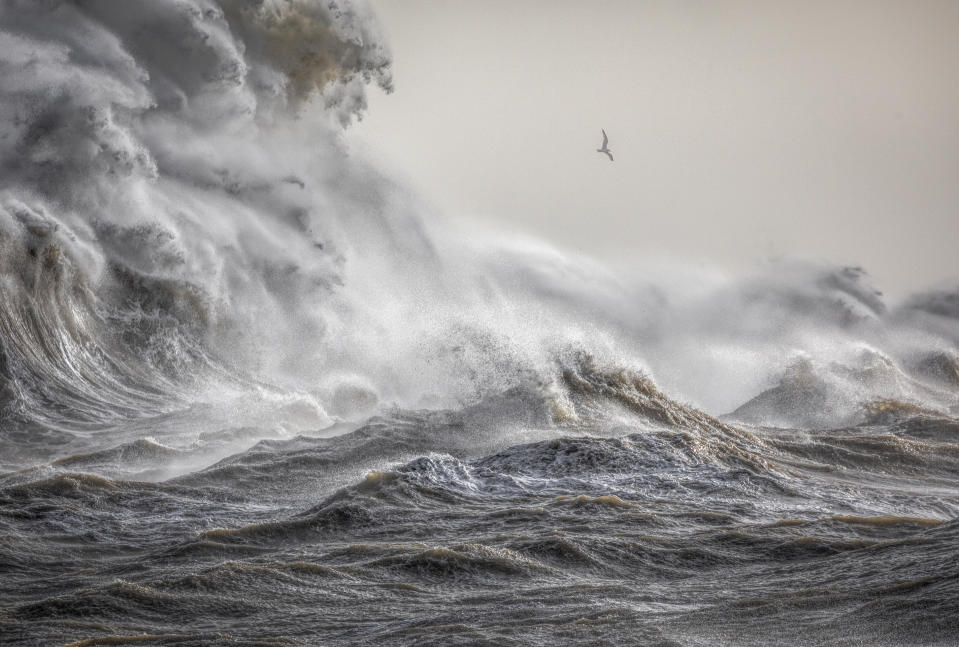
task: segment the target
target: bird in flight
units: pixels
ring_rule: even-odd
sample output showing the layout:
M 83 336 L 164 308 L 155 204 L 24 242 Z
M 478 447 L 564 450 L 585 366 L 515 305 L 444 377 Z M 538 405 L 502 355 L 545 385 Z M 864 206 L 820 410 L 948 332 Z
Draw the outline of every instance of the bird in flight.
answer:
M 602 148 L 596 150 L 598 151 L 596 152 L 605 153 L 609 158 L 611 162 L 614 159 L 610 149 L 609 150 L 607 146 L 608 142 L 608 138 L 606 134 L 604 129 L 602 129 L 603 137 Z

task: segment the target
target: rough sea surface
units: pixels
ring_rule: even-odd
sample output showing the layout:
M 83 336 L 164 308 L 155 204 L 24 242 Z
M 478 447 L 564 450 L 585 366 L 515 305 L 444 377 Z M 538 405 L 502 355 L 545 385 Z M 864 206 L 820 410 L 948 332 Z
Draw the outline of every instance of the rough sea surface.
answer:
M 390 61 L 368 9 L 351 3 L 302 0 L 3 0 L 0 4 L 0 645 L 716 645 L 879 646 L 959 644 L 959 291 L 941 290 L 887 304 L 861 269 L 785 261 L 740 278 L 669 270 L 616 277 L 597 263 L 527 242 L 460 235 L 344 143 L 343 130 L 364 109 L 367 83 L 391 88 Z

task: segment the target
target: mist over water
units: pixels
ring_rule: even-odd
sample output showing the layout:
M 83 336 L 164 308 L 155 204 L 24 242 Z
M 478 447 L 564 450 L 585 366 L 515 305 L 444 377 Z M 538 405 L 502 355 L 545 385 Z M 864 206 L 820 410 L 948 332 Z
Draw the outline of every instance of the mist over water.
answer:
M 794 260 L 767 264 L 744 276 L 651 263 L 625 273 L 537 242 L 455 227 L 345 144 L 341 133 L 365 110 L 368 85 L 391 89 L 390 56 L 363 4 L 298 0 L 3 0 L 0 9 L 0 569 L 0 636 L 2 644 L 549 644 L 953 644 L 959 639 L 955 520 L 959 503 L 959 290 L 924 293 L 888 303 L 862 269 Z

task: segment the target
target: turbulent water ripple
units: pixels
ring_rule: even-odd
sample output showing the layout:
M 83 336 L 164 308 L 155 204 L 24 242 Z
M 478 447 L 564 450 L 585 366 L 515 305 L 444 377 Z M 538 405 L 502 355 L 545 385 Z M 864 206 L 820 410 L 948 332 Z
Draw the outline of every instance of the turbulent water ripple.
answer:
M 600 640 L 628 644 L 696 645 L 718 640 L 738 644 L 770 644 L 801 625 L 802 644 L 951 644 L 958 634 L 959 465 L 950 458 L 958 450 L 948 421 L 914 416 L 888 426 L 817 432 L 735 432 L 717 421 L 702 429 L 649 427 L 665 407 L 682 408 L 660 398 L 650 420 L 635 413 L 633 424 L 583 436 L 583 428 L 553 428 L 552 437 L 484 454 L 486 442 L 463 442 L 483 430 L 451 415 L 405 413 L 335 437 L 269 441 L 194 474 L 158 484 L 115 480 L 69 471 L 104 460 L 99 454 L 57 462 L 55 477 L 5 486 L 0 493 L 0 564 L 7 583 L 0 626 L 11 642 L 82 640 L 96 634 L 146 644 L 235 644 L 229 641 L 354 644 L 527 644 L 559 638 L 583 645 Z M 311 492 L 317 502 L 288 508 L 290 487 Z M 816 445 L 859 448 L 867 442 L 883 450 L 824 454 Z M 435 450 L 406 462 L 394 462 L 398 453 L 415 455 L 424 444 Z M 926 459 L 929 475 L 916 478 L 916 464 Z M 274 487 L 249 477 L 251 473 L 269 474 Z M 934 448 L 913 440 L 915 436 L 937 437 Z M 590 394 L 590 414 L 596 416 L 601 404 Z M 585 378 L 603 384 L 609 376 L 584 374 Z

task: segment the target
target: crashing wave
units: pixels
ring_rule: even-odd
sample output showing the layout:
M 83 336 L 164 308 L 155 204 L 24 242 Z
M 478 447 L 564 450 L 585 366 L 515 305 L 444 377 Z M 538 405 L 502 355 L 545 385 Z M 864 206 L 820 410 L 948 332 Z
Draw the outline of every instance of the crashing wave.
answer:
M 345 250 L 331 242 L 336 217 L 357 211 L 351 185 L 338 171 L 321 173 L 324 159 L 337 154 L 336 124 L 346 124 L 365 109 L 364 86 L 371 81 L 390 89 L 390 59 L 366 10 L 303 0 L 214 0 L 111 2 L 38 2 L 15 0 L 0 6 L 0 169 L 0 405 L 7 419 L 18 416 L 73 427 L 153 414 L 173 406 L 226 355 L 230 370 L 258 367 L 264 360 L 262 345 L 288 352 L 270 340 L 312 330 L 319 339 L 330 325 L 316 305 L 334 290 Z M 284 124 L 317 96 L 333 123 L 315 123 L 316 154 L 287 160 Z
M 593 262 L 525 241 L 465 240 L 435 226 L 428 234 L 416 202 L 355 155 L 345 155 L 341 128 L 363 112 L 368 84 L 391 89 L 390 57 L 363 5 L 302 0 L 161 0 L 40 2 L 13 0 L 0 6 L 0 410 L 6 444 L 15 445 L 39 429 L 86 433 L 185 411 L 192 427 L 236 428 L 251 424 L 248 402 L 290 393 L 311 415 L 277 414 L 260 437 L 279 437 L 336 422 L 360 426 L 371 417 L 420 408 L 454 411 L 473 428 L 614 426 L 620 420 L 734 436 L 741 432 L 706 414 L 727 411 L 761 389 L 789 358 L 804 353 L 815 366 L 848 361 L 849 351 L 866 345 L 899 367 L 931 352 L 956 355 L 949 294 L 922 297 L 891 311 L 861 269 L 798 263 L 771 264 L 751 278 L 669 277 L 661 281 L 613 276 Z M 815 369 L 812 380 L 796 375 L 736 413 L 757 424 L 836 424 L 865 402 L 888 397 L 938 408 L 942 387 L 919 388 L 911 380 L 949 382 L 948 368 L 909 369 L 909 380 L 877 362 L 875 368 Z M 231 397 L 237 412 L 227 423 L 194 415 L 199 407 L 227 409 Z M 60 443 L 53 457 L 86 452 L 91 448 Z M 643 367 L 650 378 L 597 365 Z M 570 358 L 570 347 L 595 358 L 595 366 Z
M 751 424 L 772 427 L 822 429 L 850 426 L 873 420 L 883 411 L 889 412 L 893 408 L 899 413 L 917 412 L 947 407 L 953 393 L 933 388 L 910 376 L 888 357 L 871 349 L 865 349 L 859 355 L 854 365 L 836 362 L 823 366 L 806 358 L 800 358 L 790 367 L 777 385 L 759 394 L 730 413 L 726 418 Z M 891 402 L 901 403 L 892 408 Z

